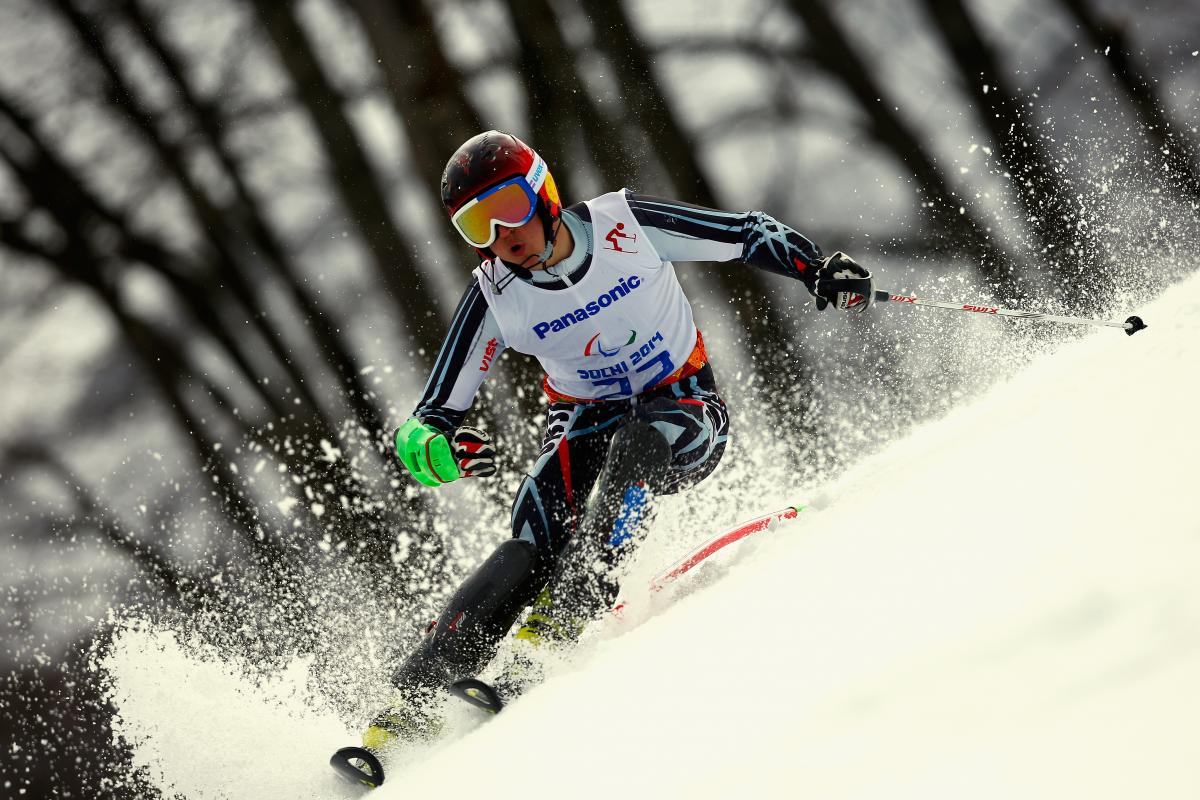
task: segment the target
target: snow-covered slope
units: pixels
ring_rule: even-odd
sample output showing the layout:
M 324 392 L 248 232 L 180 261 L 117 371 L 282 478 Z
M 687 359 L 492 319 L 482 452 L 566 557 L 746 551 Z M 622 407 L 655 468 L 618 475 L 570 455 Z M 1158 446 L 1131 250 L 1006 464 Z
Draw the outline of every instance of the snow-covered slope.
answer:
M 1052 798 L 1200 797 L 1200 689 L 1200 513 L 1200 430 L 1193 413 L 1200 377 L 1200 278 L 1192 278 L 1139 311 L 1152 327 L 1132 338 L 1106 329 L 1048 355 L 969 406 L 922 428 L 809 499 L 819 509 L 763 536 L 725 577 L 626 631 L 596 637 L 585 656 L 492 720 L 479 724 L 471 709 L 455 709 L 456 739 L 397 765 L 373 798 L 589 797 Z M 240 684 L 235 672 L 186 659 L 164 633 L 126 631 L 108 661 L 124 734 L 142 740 L 136 755 L 166 785 L 192 798 L 354 797 L 323 764 L 331 748 L 353 740 L 335 720 L 305 707 L 302 667 L 262 690 Z

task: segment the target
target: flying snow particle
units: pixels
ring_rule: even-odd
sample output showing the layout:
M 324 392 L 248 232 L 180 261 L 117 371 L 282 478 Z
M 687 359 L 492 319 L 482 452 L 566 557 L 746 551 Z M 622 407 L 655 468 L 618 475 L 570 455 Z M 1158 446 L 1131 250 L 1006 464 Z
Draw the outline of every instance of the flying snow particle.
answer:
M 329 462 L 335 462 L 340 458 L 342 454 L 341 450 L 332 445 L 332 443 L 327 440 L 323 439 L 320 442 L 320 446 L 324 454 L 323 459 Z

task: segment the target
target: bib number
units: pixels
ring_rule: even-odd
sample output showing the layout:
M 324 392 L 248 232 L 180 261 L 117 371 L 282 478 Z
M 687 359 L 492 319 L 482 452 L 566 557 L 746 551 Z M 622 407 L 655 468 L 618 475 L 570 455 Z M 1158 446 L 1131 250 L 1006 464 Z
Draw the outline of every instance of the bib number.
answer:
M 641 374 L 648 373 L 652 376 L 645 380 L 639 380 L 639 384 L 643 390 L 653 387 L 669 376 L 676 369 L 669 351 L 658 349 L 664 340 L 661 330 L 657 332 L 629 354 L 628 359 L 598 370 L 579 370 L 579 377 L 590 381 L 593 387 L 606 387 L 615 386 L 617 390 L 595 397 L 599 400 L 605 400 L 631 397 L 634 393 L 633 384 L 628 376 L 630 372 Z
M 653 387 L 663 380 L 676 370 L 668 350 L 663 350 L 650 359 L 645 361 L 634 369 L 634 373 L 647 373 L 657 369 L 653 376 L 643 384 L 644 390 Z M 592 381 L 592 385 L 597 387 L 618 386 L 617 391 L 605 394 L 596 399 L 603 400 L 631 397 L 633 393 L 631 380 L 623 375 L 599 380 Z

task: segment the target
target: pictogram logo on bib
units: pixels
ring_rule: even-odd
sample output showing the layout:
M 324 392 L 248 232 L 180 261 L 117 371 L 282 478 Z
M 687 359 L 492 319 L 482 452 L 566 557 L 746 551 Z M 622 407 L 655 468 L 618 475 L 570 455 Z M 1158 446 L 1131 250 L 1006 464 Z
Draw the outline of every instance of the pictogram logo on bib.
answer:
M 628 234 L 624 232 L 625 225 L 621 222 L 617 222 L 613 228 L 604 237 L 607 244 L 603 247 L 606 249 L 624 253 L 636 253 L 639 251 L 628 246 L 636 242 L 637 238 L 637 234 Z M 626 246 L 622 246 L 623 241 Z

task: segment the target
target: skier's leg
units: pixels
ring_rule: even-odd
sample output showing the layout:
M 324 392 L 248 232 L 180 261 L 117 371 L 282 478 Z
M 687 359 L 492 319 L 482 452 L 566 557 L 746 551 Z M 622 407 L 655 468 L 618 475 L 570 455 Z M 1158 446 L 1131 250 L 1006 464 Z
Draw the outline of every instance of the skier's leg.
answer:
M 533 544 L 517 539 L 510 539 L 501 544 L 467 580 L 463 582 L 435 621 L 431 622 L 422 641 L 392 677 L 398 692 L 389 709 L 375 718 L 363 735 L 364 746 L 377 752 L 398 739 L 417 740 L 434 735 L 441 726 L 434 707 L 438 696 L 451 682 L 476 673 L 494 654 L 496 644 L 510 629 L 520 611 L 530 602 L 540 586 L 534 579 L 537 554 Z
M 666 438 L 671 448 L 671 462 L 660 494 L 673 494 L 699 483 L 715 469 L 724 454 L 728 438 L 729 420 L 725 404 L 717 392 L 711 368 L 707 365 L 698 373 L 654 392 L 654 396 L 638 408 L 639 415 Z
M 389 734 L 404 735 L 427 727 L 428 717 L 424 710 L 435 696 L 456 679 L 477 674 L 494 656 L 498 645 L 523 609 L 531 603 L 553 572 L 559 554 L 578 525 L 584 502 L 599 472 L 609 437 L 620 414 L 607 409 L 558 403 L 551 406 L 547 419 L 547 432 L 539 458 L 521 484 L 512 511 L 513 538 L 505 542 L 459 587 L 414 651 L 394 674 L 393 681 L 400 694 L 390 711 L 376 719 L 372 727 L 374 739 L 385 740 Z M 582 425 L 584 436 L 572 435 Z
M 548 580 L 563 549 L 582 524 L 588 496 L 604 465 L 611 437 L 618 427 L 624 412 L 623 408 L 606 404 L 581 405 L 555 402 L 548 411 L 546 435 L 538 458 L 522 482 L 514 500 L 511 523 L 513 537 L 534 543 L 539 555 L 539 577 L 543 585 Z
M 514 503 L 512 522 L 513 536 L 536 544 L 539 553 L 538 586 L 543 588 L 555 573 L 562 554 L 570 549 L 585 523 L 589 496 L 606 463 L 611 439 L 623 420 L 626 407 L 618 404 L 598 404 L 584 405 L 554 404 L 548 415 L 547 434 L 538 460 L 521 485 Z M 537 597 L 532 610 L 516 637 L 537 643 L 546 634 L 557 635 L 553 630 L 559 620 L 548 613 L 549 595 L 543 590 Z
M 596 492 L 589 505 L 578 535 L 567 545 L 548 589 L 547 599 L 561 626 L 571 620 L 569 628 L 556 633 L 576 635 L 582 624 L 614 601 L 618 590 L 615 573 L 620 563 L 636 545 L 638 528 L 656 491 L 661 491 L 670 464 L 671 452 L 669 444 L 660 432 L 643 420 L 633 417 L 624 423 L 612 438 L 606 465 L 601 473 Z
M 655 496 L 674 493 L 697 483 L 712 472 L 724 452 L 728 431 L 728 417 L 708 366 L 698 374 L 642 396 L 622 420 L 620 429 L 613 436 L 599 484 L 578 535 L 569 543 L 549 586 L 529 620 L 538 623 L 543 617 L 558 622 L 548 633 L 576 635 L 588 620 L 611 605 L 617 596 L 620 567 L 636 549 Z
M 538 557 L 534 545 L 518 539 L 510 539 L 499 545 L 489 558 L 459 587 L 436 620 L 431 622 L 417 650 L 404 663 L 393 678 L 394 684 L 405 689 L 439 689 L 460 678 L 475 674 L 490 660 L 497 642 L 508 632 L 520 611 L 530 602 L 541 585 L 534 582 Z

